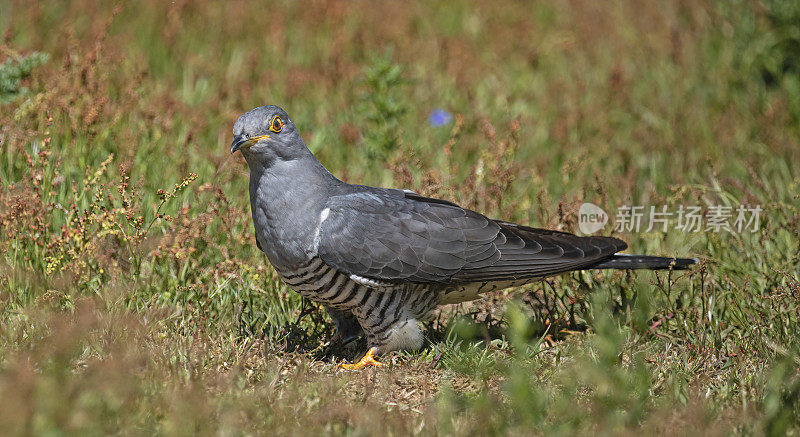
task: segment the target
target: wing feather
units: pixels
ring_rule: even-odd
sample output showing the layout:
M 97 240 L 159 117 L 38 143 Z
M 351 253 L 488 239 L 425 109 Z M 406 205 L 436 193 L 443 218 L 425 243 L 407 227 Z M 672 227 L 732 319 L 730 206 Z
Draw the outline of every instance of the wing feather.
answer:
M 318 254 L 326 263 L 344 272 L 380 281 L 456 283 L 530 278 L 546 276 L 590 266 L 627 247 L 623 241 L 608 237 L 580 237 L 564 232 L 535 228 L 494 220 L 446 201 L 426 198 L 410 192 L 359 187 L 361 191 L 354 191 L 331 197 L 326 205 L 331 212 L 321 226 Z

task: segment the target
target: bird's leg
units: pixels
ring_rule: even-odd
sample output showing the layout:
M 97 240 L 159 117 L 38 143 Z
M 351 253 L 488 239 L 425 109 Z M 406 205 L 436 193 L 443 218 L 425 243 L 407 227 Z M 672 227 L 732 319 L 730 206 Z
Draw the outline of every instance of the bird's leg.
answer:
M 336 328 L 336 333 L 330 341 L 340 341 L 341 345 L 345 345 L 358 338 L 363 335 L 363 331 L 358 321 L 351 311 L 343 310 L 338 310 L 326 305 L 325 306 Z
M 357 363 L 350 365 L 342 365 L 344 369 L 355 370 L 368 366 L 380 367 L 385 365 L 375 360 L 374 355 L 378 353 L 382 354 L 390 351 L 403 349 L 414 350 L 421 348 L 424 339 L 417 320 L 413 317 L 405 313 L 393 316 L 386 316 L 378 308 L 366 306 L 354 309 L 353 312 L 367 337 L 367 344 L 371 347 L 364 357 Z
M 358 370 L 365 367 L 371 366 L 380 367 L 384 366 L 384 364 L 375 360 L 374 355 L 376 348 L 374 347 L 369 349 L 363 358 L 358 362 L 354 364 L 342 364 L 341 367 L 345 369 L 352 370 Z

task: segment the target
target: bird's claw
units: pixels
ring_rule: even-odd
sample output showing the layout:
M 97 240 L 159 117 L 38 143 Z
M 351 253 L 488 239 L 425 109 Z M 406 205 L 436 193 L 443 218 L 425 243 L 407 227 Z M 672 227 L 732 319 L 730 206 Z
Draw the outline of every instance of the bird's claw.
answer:
M 365 355 L 361 360 L 354 364 L 342 364 L 341 368 L 349 370 L 358 370 L 370 366 L 381 367 L 386 366 L 382 363 L 377 361 L 374 357 L 375 348 L 371 348 Z

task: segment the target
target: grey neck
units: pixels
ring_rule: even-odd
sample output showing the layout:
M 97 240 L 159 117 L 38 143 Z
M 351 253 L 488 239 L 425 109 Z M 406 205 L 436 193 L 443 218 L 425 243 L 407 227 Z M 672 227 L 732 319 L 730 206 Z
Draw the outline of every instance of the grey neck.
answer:
M 321 212 L 325 209 L 331 190 L 341 183 L 309 152 L 295 159 L 285 160 L 272 158 L 270 162 L 261 162 L 258 156 L 244 154 L 250 168 L 249 191 L 256 237 L 260 247 L 267 255 L 273 265 L 280 270 L 288 270 L 305 263 L 317 253 L 314 244 L 315 235 L 320 223 Z

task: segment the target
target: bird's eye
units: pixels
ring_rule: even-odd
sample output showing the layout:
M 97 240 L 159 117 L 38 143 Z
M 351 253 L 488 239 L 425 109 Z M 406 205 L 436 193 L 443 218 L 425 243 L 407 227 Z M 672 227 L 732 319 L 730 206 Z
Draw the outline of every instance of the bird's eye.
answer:
M 270 124 L 270 130 L 277 133 L 281 132 L 283 128 L 283 123 L 282 119 L 278 116 L 274 116 Z

